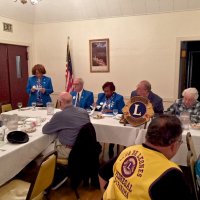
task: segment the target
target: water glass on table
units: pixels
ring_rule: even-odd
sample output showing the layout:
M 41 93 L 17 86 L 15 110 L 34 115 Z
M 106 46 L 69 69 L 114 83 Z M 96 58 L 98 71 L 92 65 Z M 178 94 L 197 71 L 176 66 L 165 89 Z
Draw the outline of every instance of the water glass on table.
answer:
M 0 127 L 0 143 L 4 142 L 5 132 L 5 128 L 4 127 Z
M 35 111 L 36 109 L 36 102 L 32 102 L 32 110 Z
M 22 107 L 22 102 L 18 102 L 17 105 L 20 112 Z
M 182 123 L 182 125 L 183 129 L 188 130 L 189 129 L 190 121 L 190 113 L 188 112 L 181 112 L 180 115 L 180 120 Z
M 46 107 L 47 105 L 47 115 L 53 115 L 54 113 L 54 104 L 51 102 L 47 102 Z
M 115 118 L 118 113 L 118 109 L 113 109 L 113 114 Z

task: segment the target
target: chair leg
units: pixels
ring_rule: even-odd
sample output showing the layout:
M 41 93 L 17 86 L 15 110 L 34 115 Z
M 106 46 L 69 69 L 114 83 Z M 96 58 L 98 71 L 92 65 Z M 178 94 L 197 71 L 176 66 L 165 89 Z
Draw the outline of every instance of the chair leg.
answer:
M 78 192 L 77 189 L 74 189 L 74 190 L 77 200 L 80 200 L 80 197 Z
M 103 144 L 102 151 L 101 155 L 102 154 L 100 157 L 100 159 L 99 159 L 101 164 L 104 163 L 104 159 L 105 149 L 106 144 L 104 142 Z

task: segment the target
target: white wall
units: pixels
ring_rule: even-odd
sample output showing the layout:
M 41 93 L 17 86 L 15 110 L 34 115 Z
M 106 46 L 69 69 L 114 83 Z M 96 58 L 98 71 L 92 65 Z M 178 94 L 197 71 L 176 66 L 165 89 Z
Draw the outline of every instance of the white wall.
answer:
M 91 90 L 96 94 L 101 91 L 102 84 L 106 81 L 113 81 L 116 85 L 117 91 L 123 95 L 129 97 L 130 93 L 139 81 L 145 79 L 149 80 L 152 84 L 153 91 L 163 97 L 166 101 L 176 99 L 178 90 L 179 53 L 181 37 L 186 37 L 191 40 L 194 37 L 200 37 L 200 24 L 199 26 L 200 11 L 183 12 L 159 14 L 118 18 L 93 20 L 35 25 L 36 58 L 37 62 L 44 63 L 48 68 L 48 74 L 52 77 L 55 91 L 58 92 L 64 90 L 65 78 L 65 63 L 67 36 L 71 37 L 71 51 L 74 74 L 85 79 L 85 88 Z M 89 52 L 89 39 L 99 39 L 102 38 L 110 38 L 110 73 L 90 73 Z
M 92 91 L 96 94 L 101 91 L 102 84 L 106 81 L 112 81 L 116 84 L 117 91 L 126 97 L 129 97 L 131 92 L 139 81 L 143 79 L 148 79 L 152 84 L 153 91 L 160 95 L 165 101 L 169 101 L 176 99 L 178 90 L 178 80 L 180 41 L 184 39 L 191 40 L 200 40 L 200 24 L 199 26 L 200 11 L 189 11 L 185 12 L 169 13 L 117 18 L 58 23 L 40 24 L 34 25 L 34 31 L 32 25 L 9 20 L 4 18 L 0 18 L 1 22 L 5 20 L 14 24 L 14 30 L 13 34 L 0 31 L 0 42 L 5 41 L 17 43 L 23 43 L 30 44 L 33 51 L 30 55 L 31 61 L 30 68 L 37 63 L 41 63 L 45 65 L 47 69 L 47 75 L 52 76 L 55 94 L 64 90 L 65 82 L 65 74 L 67 37 L 70 36 L 71 40 L 71 51 L 74 74 L 85 79 L 85 88 Z M 89 39 L 99 39 L 102 38 L 110 38 L 110 73 L 90 73 L 89 52 Z
M 19 45 L 28 46 L 29 58 L 29 59 L 28 63 L 30 67 L 34 62 L 34 31 L 33 33 L 34 28 L 32 24 L 30 24 L 6 18 L 0 16 L 0 43 L 14 44 Z M 3 22 L 12 24 L 13 26 L 13 32 L 7 32 L 3 31 Z

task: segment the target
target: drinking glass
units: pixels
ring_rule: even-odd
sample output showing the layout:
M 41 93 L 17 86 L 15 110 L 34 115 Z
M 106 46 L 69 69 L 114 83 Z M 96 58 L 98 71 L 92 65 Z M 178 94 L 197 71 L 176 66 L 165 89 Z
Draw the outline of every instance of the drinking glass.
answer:
M 118 113 L 118 109 L 113 109 L 113 114 L 115 117 Z
M 52 102 L 47 102 L 46 107 L 47 105 L 47 115 L 53 115 L 54 113 L 54 107 Z
M 35 111 L 36 109 L 35 110 L 36 106 L 36 102 L 32 102 L 32 110 Z
M 2 127 L 0 129 L 0 142 L 3 142 L 4 141 L 5 133 L 5 129 L 6 128 Z
M 188 112 L 181 112 L 180 115 L 180 120 L 182 123 L 182 125 L 183 129 L 188 130 L 189 129 L 190 119 L 190 113 Z
M 22 102 L 18 102 L 17 105 L 19 109 L 20 112 L 22 107 Z

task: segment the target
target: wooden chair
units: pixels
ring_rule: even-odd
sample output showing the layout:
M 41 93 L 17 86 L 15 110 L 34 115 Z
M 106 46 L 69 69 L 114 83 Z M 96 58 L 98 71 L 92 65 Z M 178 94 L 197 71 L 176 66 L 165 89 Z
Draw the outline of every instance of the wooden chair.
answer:
M 36 170 L 36 174 L 33 174 L 33 181 L 30 183 L 22 180 L 16 179 L 13 180 L 4 185 L 0 188 L 0 199 L 3 200 L 13 200 L 20 199 L 33 200 L 31 199 L 38 200 L 42 200 L 44 195 L 44 190 L 49 189 L 52 183 L 54 176 L 55 169 L 56 165 L 57 153 L 58 152 L 54 151 L 43 157 L 39 162 Z
M 190 132 L 187 132 L 186 139 L 186 140 L 188 151 L 191 151 L 193 154 L 196 161 L 197 159 L 197 157 L 194 145 L 192 137 Z
M 1 111 L 4 112 L 11 111 L 12 109 L 12 108 L 11 104 L 5 104 L 1 106 Z
M 195 150 L 194 145 L 191 134 L 189 131 L 186 136 L 186 141 L 188 150 L 187 157 L 187 165 L 189 168 L 191 173 L 192 179 L 193 188 L 195 193 L 196 200 L 199 200 L 199 187 L 197 181 L 197 179 L 195 171 L 195 166 L 197 159 L 196 153 Z

